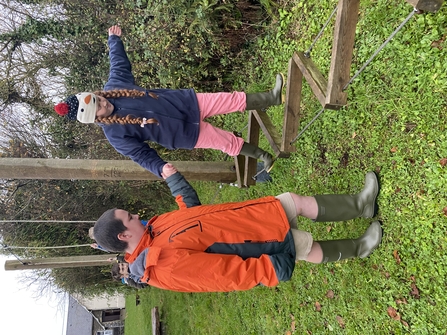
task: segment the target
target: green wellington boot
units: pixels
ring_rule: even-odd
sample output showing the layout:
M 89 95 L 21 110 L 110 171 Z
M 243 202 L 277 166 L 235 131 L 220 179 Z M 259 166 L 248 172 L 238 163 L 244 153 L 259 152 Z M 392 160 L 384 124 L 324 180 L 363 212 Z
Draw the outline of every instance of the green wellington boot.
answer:
M 244 143 L 239 154 L 253 158 L 262 160 L 264 163 L 264 168 L 262 171 L 270 172 L 270 171 L 273 167 L 274 163 L 274 159 L 272 155 L 269 153 L 263 150 L 258 147 L 246 142 L 244 142 Z
M 274 105 L 279 105 L 283 103 L 282 90 L 284 86 L 284 76 L 281 74 L 277 74 L 276 79 L 276 83 L 274 88 L 268 92 L 254 93 L 250 93 L 246 94 L 246 110 L 262 110 Z
M 321 263 L 333 262 L 345 259 L 358 257 L 359 258 L 364 258 L 368 256 L 377 248 L 381 241 L 382 237 L 382 229 L 379 221 L 374 221 L 369 227 L 363 235 L 357 239 L 332 240 L 326 241 L 318 241 L 317 243 L 320 245 L 323 252 L 323 259 Z
M 379 190 L 378 178 L 374 172 L 367 172 L 365 179 L 364 189 L 359 193 L 354 195 L 314 195 L 318 206 L 318 214 L 315 221 L 319 222 L 332 221 L 343 221 L 353 219 L 359 217 L 370 218 L 376 215 L 376 200 Z

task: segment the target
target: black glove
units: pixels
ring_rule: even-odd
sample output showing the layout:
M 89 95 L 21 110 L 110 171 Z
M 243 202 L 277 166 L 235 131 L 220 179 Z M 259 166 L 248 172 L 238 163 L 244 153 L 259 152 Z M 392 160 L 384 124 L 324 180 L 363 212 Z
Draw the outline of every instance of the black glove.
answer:
M 133 280 L 134 279 L 128 278 L 127 281 L 127 285 L 136 289 L 142 289 L 148 286 L 148 284 L 138 282 L 138 283 Z

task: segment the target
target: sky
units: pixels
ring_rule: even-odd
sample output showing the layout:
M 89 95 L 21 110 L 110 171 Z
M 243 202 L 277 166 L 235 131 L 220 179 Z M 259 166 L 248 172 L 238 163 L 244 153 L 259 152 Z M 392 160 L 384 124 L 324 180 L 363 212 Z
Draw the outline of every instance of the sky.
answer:
M 20 283 L 20 277 L 23 276 L 24 270 L 12 271 L 5 271 L 4 266 L 5 260 L 16 258 L 0 255 L 0 317 L 2 334 L 6 334 L 61 335 L 65 335 L 66 331 L 66 313 L 68 305 L 67 297 L 65 297 L 65 302 L 61 305 L 59 296 L 46 296 L 39 298 L 35 298 L 37 286 L 27 287 L 26 283 Z M 0 32 L 3 33 L 10 31 L 22 21 L 27 15 L 33 14 L 37 17 L 44 15 L 50 17 L 55 13 L 60 13 L 60 11 L 48 6 L 42 9 L 45 11 L 40 14 L 34 10 L 37 6 L 28 6 L 21 4 L 16 4 L 19 10 L 9 10 L 3 6 L 0 9 Z
M 45 335 L 64 335 L 66 332 L 66 313 L 68 305 L 67 297 L 65 297 L 63 305 L 59 306 L 60 296 L 45 296 L 37 299 L 33 297 L 36 293 L 35 291 L 37 287 L 29 287 L 25 284 L 20 282 L 20 278 L 26 270 L 4 271 L 5 260 L 15 260 L 15 257 L 7 257 L 0 254 L 0 295 L 1 299 L 0 308 L 1 324 L 3 334 L 22 334 Z

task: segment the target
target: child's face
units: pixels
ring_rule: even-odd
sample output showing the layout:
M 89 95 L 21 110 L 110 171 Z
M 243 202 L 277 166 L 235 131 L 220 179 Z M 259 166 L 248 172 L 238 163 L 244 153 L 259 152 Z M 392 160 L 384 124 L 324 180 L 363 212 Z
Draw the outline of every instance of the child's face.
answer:
M 129 276 L 128 267 L 128 263 L 119 263 L 119 273 L 121 274 L 121 278 L 128 278 Z
M 107 99 L 103 97 L 97 96 L 96 106 L 97 104 L 96 111 L 96 116 L 99 117 L 105 117 L 110 116 L 114 109 L 114 107 Z

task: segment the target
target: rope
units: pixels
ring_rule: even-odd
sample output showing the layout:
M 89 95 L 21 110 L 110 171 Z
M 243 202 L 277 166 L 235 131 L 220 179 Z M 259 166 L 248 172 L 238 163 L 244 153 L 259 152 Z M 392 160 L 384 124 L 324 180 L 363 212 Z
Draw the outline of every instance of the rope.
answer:
M 389 37 L 374 53 L 365 63 L 355 74 L 350 80 L 343 88 L 343 92 L 353 81 L 371 62 L 375 57 L 391 40 L 401 29 L 412 17 L 414 14 L 419 12 L 419 10 L 415 8 L 414 9 L 407 17 L 395 30 Z
M 1 220 L 0 223 L 96 223 L 96 221 L 71 221 L 51 220 Z
M 346 85 L 342 88 L 343 92 L 355 79 L 371 62 L 375 57 L 391 40 L 401 29 L 412 17 L 415 14 L 420 12 L 416 7 L 407 17 L 393 32 L 389 37 L 374 53 L 365 63 L 355 74 Z M 324 111 L 324 106 L 320 111 L 305 127 L 290 143 L 292 145 L 304 132 L 309 126 L 313 124 L 316 120 Z
M 9 246 L 5 245 L 4 248 L 7 249 L 57 249 L 68 248 L 81 247 L 90 246 L 90 244 L 80 244 L 78 245 L 73 245 L 57 246 L 39 247 L 33 247 L 15 246 Z
M 6 245 L 2 243 L 3 248 L 9 251 L 11 255 L 12 254 L 22 265 L 26 265 L 29 264 L 24 262 L 12 251 L 8 249 L 10 248 Z
M 304 132 L 308 127 L 314 123 L 319 116 L 323 113 L 325 109 L 323 107 L 318 114 L 305 126 L 303 130 L 299 132 L 299 133 L 290 143 L 291 146 Z
M 304 56 L 308 58 L 310 57 L 310 53 L 312 50 L 314 46 L 317 41 L 321 36 L 325 29 L 328 25 L 332 17 L 333 17 L 337 10 L 337 6 L 336 6 L 329 17 L 324 25 L 314 40 L 309 48 L 305 53 L 304 51 Z

